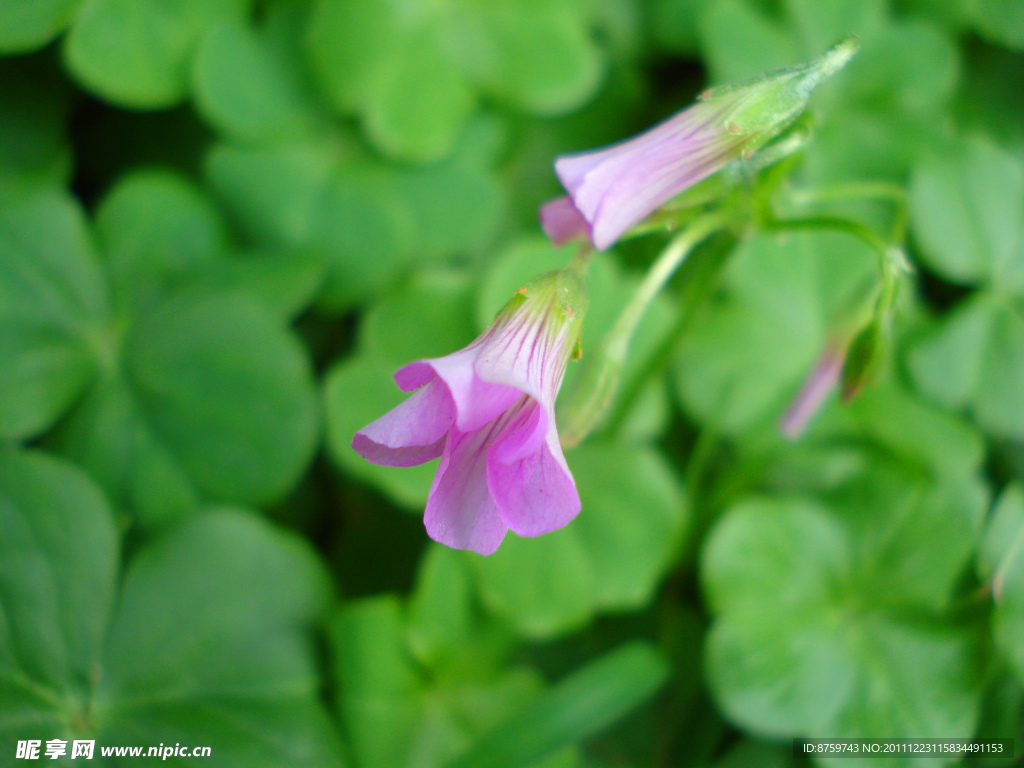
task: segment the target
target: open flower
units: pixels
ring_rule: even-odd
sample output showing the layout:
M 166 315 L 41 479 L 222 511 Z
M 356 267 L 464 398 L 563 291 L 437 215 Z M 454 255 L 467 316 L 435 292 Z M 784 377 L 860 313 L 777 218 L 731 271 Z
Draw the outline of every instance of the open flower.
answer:
M 613 245 L 622 235 L 676 195 L 719 170 L 732 161 L 758 149 L 792 122 L 805 106 L 814 87 L 848 62 L 859 46 L 855 38 L 848 38 L 818 59 L 805 65 L 777 70 L 750 81 L 711 89 L 702 94 L 698 102 L 639 136 L 604 149 L 559 157 L 555 163 L 556 174 L 569 196 L 550 202 L 541 209 L 542 227 L 555 243 L 586 233 L 599 251 Z M 573 217 L 573 208 L 587 227 Z
M 568 362 L 579 339 L 586 298 L 578 275 L 567 270 L 541 276 L 519 291 L 489 329 L 464 349 L 443 357 L 413 362 L 396 371 L 395 380 L 401 390 L 414 393 L 401 404 L 356 433 L 351 446 L 368 461 L 383 465 L 410 466 L 441 457 L 426 506 L 424 521 L 429 537 L 449 546 L 489 554 L 495 551 L 509 528 L 521 536 L 536 536 L 564 526 L 577 515 L 582 505 L 561 449 L 555 423 L 554 405 Z

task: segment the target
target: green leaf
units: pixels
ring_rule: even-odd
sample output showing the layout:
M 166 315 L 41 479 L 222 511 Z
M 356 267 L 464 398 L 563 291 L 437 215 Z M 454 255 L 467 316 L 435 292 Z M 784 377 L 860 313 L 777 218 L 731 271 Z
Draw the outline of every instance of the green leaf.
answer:
M 388 180 L 381 174 L 356 167 L 343 169 L 313 201 L 310 225 L 310 246 L 326 260 L 327 270 L 320 303 L 327 310 L 338 311 L 379 294 L 399 277 L 406 267 L 413 251 L 415 233 L 411 212 L 403 202 L 388 194 Z
M 397 16 L 390 6 L 370 0 L 317 0 L 308 23 L 308 51 L 311 64 L 327 99 L 338 111 L 347 112 L 366 107 L 377 96 L 391 56 L 402 44 L 402 33 Z
M 96 215 L 97 235 L 106 255 L 112 282 L 120 300 L 136 312 L 148 309 L 175 289 L 194 280 L 223 260 L 227 244 L 227 234 L 218 212 L 210 200 L 197 188 L 183 177 L 168 171 L 138 171 L 122 178 L 101 202 Z
M 922 18 L 911 18 L 868 24 L 861 51 L 847 69 L 815 95 L 815 122 L 820 124 L 806 151 L 805 178 L 809 183 L 824 184 L 883 178 L 904 183 L 905 175 L 920 160 L 943 149 L 948 141 L 942 122 L 960 79 L 960 55 L 955 40 L 948 32 Z
M 991 334 L 994 309 L 986 293 L 978 293 L 957 307 L 911 346 L 908 355 L 908 364 L 916 386 L 931 399 L 951 408 L 963 407 L 971 400 L 981 384 L 980 377 Z
M 199 507 L 200 493 L 180 462 L 169 450 L 146 421 L 135 396 L 122 376 L 103 378 L 93 386 L 57 429 L 49 444 L 65 456 L 75 461 L 101 485 L 118 509 L 130 510 L 134 521 L 146 530 L 155 530 L 179 519 Z
M 801 52 L 792 31 L 770 18 L 745 0 L 720 0 L 705 6 L 699 20 L 700 48 L 709 70 L 709 81 L 715 84 L 723 84 L 748 78 L 778 67 L 793 65 L 802 59 Z
M 596 565 L 582 542 L 573 522 L 566 528 L 534 538 L 522 538 L 509 531 L 498 551 L 486 558 L 472 557 L 476 584 L 482 601 L 489 611 L 512 626 L 520 636 L 537 639 L 555 636 L 583 627 L 594 615 L 596 608 L 594 595 L 597 581 Z
M 199 487 L 212 498 L 259 504 L 276 500 L 291 488 L 311 460 L 318 438 L 317 404 L 309 363 L 303 348 L 258 301 L 244 295 L 184 296 L 169 301 L 134 327 L 125 344 L 126 372 L 146 420 Z
M 1018 484 L 1011 484 L 1003 492 L 996 504 L 988 521 L 978 558 L 978 574 L 983 579 L 992 579 L 998 575 L 1002 579 L 1017 566 L 1017 560 L 1024 556 L 1024 492 Z
M 886 14 L 886 3 L 882 0 L 839 0 L 829 3 L 818 3 L 813 0 L 785 0 L 784 5 L 792 21 L 792 25 L 799 34 L 805 54 L 814 57 L 852 32 L 864 43 L 870 44 L 870 40 L 882 24 Z
M 467 26 L 461 33 L 473 39 L 473 44 L 464 48 L 467 53 L 463 65 L 488 90 L 519 109 L 546 116 L 564 114 L 583 105 L 597 90 L 603 76 L 603 62 L 587 33 L 584 15 L 568 10 L 565 3 L 555 2 L 536 2 L 528 5 L 494 4 L 465 8 Z
M 1019 395 L 1024 379 L 1024 316 L 1011 302 L 987 292 L 980 292 L 943 319 L 912 346 L 908 355 L 909 368 L 918 387 L 932 399 L 952 407 L 969 406 L 980 425 L 991 433 L 1012 438 L 1024 437 L 1024 412 Z
M 308 308 L 320 291 L 324 278 L 325 266 L 320 260 L 306 253 L 305 252 L 262 252 L 241 254 L 231 257 L 203 279 L 203 287 L 213 291 L 226 292 L 242 292 L 258 298 L 274 315 L 286 320 L 292 319 Z
M 281 533 L 254 515 L 233 510 L 215 510 L 202 515 L 142 551 L 128 567 L 106 649 L 106 672 L 97 690 L 94 716 L 105 743 L 131 742 L 207 744 L 239 765 L 339 765 L 336 736 L 317 698 L 319 682 L 307 627 L 323 615 L 330 592 L 329 578 L 309 546 L 293 535 Z
M 843 326 L 856 309 L 854 299 L 876 272 L 875 258 L 863 244 L 846 235 L 816 232 L 792 234 L 783 240 L 757 235 L 740 245 L 726 272 L 724 296 L 710 308 L 680 345 L 676 368 L 679 393 L 686 408 L 700 419 L 734 435 L 767 418 L 778 419 L 819 356 L 831 334 Z
M 475 287 L 468 273 L 436 270 L 417 272 L 372 306 L 365 314 L 359 332 L 359 346 L 362 351 L 378 358 L 392 360 L 396 368 L 414 360 L 448 355 L 467 345 L 476 335 L 475 323 L 471 320 L 470 306 Z
M 382 151 L 404 160 L 419 161 L 434 160 L 450 154 L 476 105 L 475 85 L 518 108 L 544 115 L 563 113 L 582 105 L 598 89 L 603 69 L 600 56 L 587 31 L 584 13 L 557 2 L 536 2 L 521 8 L 517 5 L 484 6 L 463 1 L 447 6 L 421 6 L 414 13 L 368 0 L 318 0 L 310 17 L 308 43 L 310 58 L 326 97 L 339 112 L 360 114 L 368 138 Z
M 54 38 L 64 29 L 81 0 L 8 0 L 0 6 L 0 53 L 7 54 L 28 52 L 43 46 Z
M 0 572 L 0 608 L 6 619 L 0 637 L 0 735 L 7 741 L 29 738 L 93 739 L 103 745 L 128 743 L 210 745 L 221 764 L 325 766 L 339 764 L 337 738 L 317 698 L 318 681 L 307 627 L 321 615 L 330 593 L 330 581 L 312 551 L 294 535 L 281 533 L 251 514 L 230 510 L 213 510 L 138 551 L 122 580 L 118 578 L 118 541 L 109 507 L 97 488 L 78 469 L 42 454 L 9 452 L 0 455 L 0 516 L 5 534 Z
M 597 574 L 593 598 L 601 608 L 639 608 L 646 603 L 658 581 L 669 567 L 685 540 L 689 514 L 679 482 L 672 469 L 657 451 L 644 447 L 624 449 L 612 444 L 594 442 L 571 452 L 569 458 L 584 506 L 580 519 L 573 524 Z M 642 524 L 636 524 L 630 512 L 642 509 Z
M 408 640 L 410 649 L 420 662 L 435 668 L 445 661 L 450 661 L 464 650 L 473 630 L 472 582 L 471 573 L 465 560 L 459 553 L 445 546 L 434 544 L 429 547 L 421 563 L 416 582 L 416 589 L 410 599 L 408 614 Z
M 418 264 L 425 260 L 479 251 L 490 241 L 503 213 L 505 193 L 495 177 L 476 165 L 457 158 L 448 162 L 395 174 L 394 182 L 397 194 L 406 201 L 412 213 L 416 229 L 415 248 Z
M 954 480 L 973 477 L 981 467 L 985 451 L 981 435 L 963 420 L 921 400 L 902 388 L 889 384 L 881 384 L 864 392 L 847 406 L 866 440 L 899 459 L 913 469 L 936 480 Z
M 987 283 L 998 286 L 1012 259 L 1024 257 L 1024 251 L 1020 250 L 1024 237 L 1024 168 L 1016 157 L 981 137 L 974 137 L 957 154 L 936 156 L 915 170 L 910 187 L 910 209 L 915 232 L 920 241 L 922 254 L 928 264 L 943 276 L 960 283 Z
M 571 674 L 508 722 L 480 741 L 469 754 L 449 764 L 449 768 L 521 768 L 553 753 L 559 748 L 579 742 L 602 729 L 652 695 L 665 681 L 668 675 L 667 664 L 649 644 L 637 641 L 619 647 Z
M 479 735 L 501 723 L 536 699 L 543 686 L 540 677 L 530 669 L 513 668 L 495 673 L 490 669 L 483 678 L 437 676 L 427 679 L 415 665 L 404 642 L 405 622 L 402 605 L 392 596 L 386 595 L 348 603 L 336 614 L 329 628 L 339 692 L 338 708 L 352 740 L 353 753 L 359 766 L 417 765 L 426 768 L 439 768 L 466 751 Z
M 836 512 L 801 498 L 747 500 L 729 510 L 711 531 L 702 562 L 703 586 L 716 617 L 708 642 L 708 675 L 714 695 L 729 717 L 747 728 L 773 737 L 796 736 L 923 737 L 947 737 L 949 733 L 973 733 L 980 707 L 981 673 L 976 639 L 970 630 L 932 618 L 921 603 L 891 607 L 899 594 L 913 602 L 922 590 L 900 575 L 901 566 L 884 552 L 890 541 L 920 555 L 917 568 L 934 568 L 942 560 L 959 562 L 962 554 L 920 549 L 921 543 L 906 536 L 871 535 L 871 522 L 847 505 Z M 869 765 L 863 758 L 848 758 L 834 764 Z M 946 764 L 938 758 L 926 761 L 933 766 Z M 896 757 L 885 764 L 904 765 Z
M 653 19 L 651 32 L 657 45 L 667 52 L 675 54 L 693 55 L 697 47 L 698 37 L 697 26 L 703 4 L 698 0 L 653 0 L 651 12 Z
M 677 480 L 657 452 L 646 446 L 592 443 L 575 450 L 567 456 L 582 502 L 581 515 L 564 529 L 535 538 L 520 538 L 509 532 L 499 551 L 485 558 L 472 557 L 481 597 L 488 608 L 523 636 L 541 638 L 563 633 L 589 620 L 597 611 L 637 608 L 646 602 L 682 544 L 688 515 Z M 643 525 L 637 525 L 634 510 L 643 509 Z
M 45 192 L 0 208 L 0 357 L 5 361 L 0 370 L 0 436 L 10 439 L 22 439 L 39 434 L 55 421 L 84 389 L 108 350 L 109 300 L 101 269 L 92 247 L 82 213 L 71 200 L 58 192 Z
M 343 607 L 330 622 L 330 638 L 334 653 L 335 675 L 342 685 L 338 705 L 342 718 L 354 738 L 353 747 L 357 765 L 405 765 L 404 755 L 411 748 L 409 743 L 418 713 L 417 683 L 414 665 L 402 643 L 402 616 L 400 603 L 390 595 L 361 601 Z
M 955 39 L 940 27 L 921 18 L 881 22 L 882 4 L 870 3 L 863 6 L 870 16 L 855 28 L 863 39 L 863 49 L 852 63 L 845 79 L 840 81 L 841 90 L 829 105 L 840 109 L 840 100 L 855 101 L 882 114 L 933 115 L 946 107 L 957 86 L 960 75 L 960 58 Z M 838 123 L 840 118 L 834 117 L 829 121 Z M 818 8 L 832 8 L 818 4 Z M 807 0 L 799 0 L 809 6 Z
M 282 46 L 273 44 L 266 31 L 254 31 L 238 21 L 228 21 L 208 35 L 199 48 L 193 75 L 197 105 L 204 118 L 219 130 L 242 142 L 275 142 L 308 134 L 316 129 L 322 121 L 318 107 L 304 80 L 300 62 L 292 60 Z
M 1019 680 L 1024 681 L 1024 575 L 1024 492 L 1019 485 L 1011 485 L 1001 496 L 990 521 L 982 549 L 979 567 L 983 576 L 990 579 L 995 606 L 992 618 L 994 636 L 998 648 L 1009 661 Z
M 50 739 L 65 731 L 64 716 L 71 714 L 87 693 L 100 656 L 113 607 L 119 543 L 110 509 L 99 491 L 79 469 L 39 452 L 0 451 L 0 558 L 0 613 L 4 618 L 0 640 L 0 736 L 8 745 L 42 731 Z
M 462 72 L 448 56 L 433 29 L 423 29 L 410 35 L 392 52 L 389 64 L 380 80 L 379 91 L 365 109 L 365 130 L 369 139 L 388 155 L 405 160 L 422 162 L 440 159 L 451 152 L 475 106 L 475 100 Z
M 1004 305 L 997 308 L 994 314 L 991 341 L 986 353 L 981 374 L 982 385 L 979 389 L 975 403 L 975 411 L 979 422 L 994 434 L 1020 438 L 1024 435 L 1024 407 L 1020 395 L 1024 381 L 1024 314 L 1010 306 Z
M 1024 50 L 1024 10 L 1016 3 L 999 0 L 970 0 L 964 3 L 967 13 L 975 28 L 982 34 L 995 42 L 1017 50 Z
M 143 109 L 156 109 L 174 106 L 186 96 L 192 57 L 202 36 L 222 20 L 242 18 L 252 0 L 87 0 L 75 17 L 65 43 L 65 55 L 68 68 L 85 87 L 105 99 L 120 106 Z

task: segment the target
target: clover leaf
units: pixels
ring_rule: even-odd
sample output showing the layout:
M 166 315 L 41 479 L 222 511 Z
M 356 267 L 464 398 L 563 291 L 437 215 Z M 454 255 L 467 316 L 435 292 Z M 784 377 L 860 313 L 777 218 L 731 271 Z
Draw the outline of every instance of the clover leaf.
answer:
M 702 576 L 706 596 L 716 617 L 707 646 L 708 675 L 714 694 L 728 716 L 754 732 L 772 736 L 947 737 L 951 733 L 973 734 L 979 716 L 982 675 L 976 631 L 943 617 L 953 583 L 971 550 L 984 498 L 969 499 L 947 488 L 921 495 L 921 482 L 878 459 L 873 459 L 835 492 L 817 501 L 798 496 L 754 497 L 736 503 L 715 526 L 703 553 Z M 862 758 L 842 759 L 841 764 L 868 765 Z M 944 546 L 957 539 L 968 542 L 954 550 Z M 904 757 L 889 758 L 887 765 L 903 765 Z M 840 765 L 834 758 L 822 757 L 821 765 Z M 949 761 L 934 757 L 929 764 L 942 765 Z
M 80 208 L 58 192 L 44 191 L 0 208 L 0 353 L 5 361 L 0 371 L 0 435 L 12 440 L 34 437 L 50 426 L 71 404 L 89 382 L 104 355 L 105 338 L 111 310 L 109 290 Z
M 1024 682 L 1024 580 L 1024 493 L 1019 485 L 1011 485 L 1003 493 L 996 506 L 986 532 L 979 560 L 980 575 L 991 585 L 995 607 L 992 618 L 994 635 L 997 645 L 1016 673 L 1018 679 Z
M 230 277 L 225 270 L 239 261 L 224 251 L 224 227 L 204 197 L 175 176 L 147 172 L 125 179 L 100 206 L 98 230 L 103 248 L 97 253 L 87 224 L 75 204 L 57 192 L 42 192 L 0 213 L 0 341 L 8 361 L 0 375 L 0 434 L 17 441 L 43 434 L 63 416 L 59 429 L 49 437 L 51 444 L 87 466 L 119 504 L 147 523 L 165 522 L 186 511 L 202 498 L 257 504 L 277 499 L 291 488 L 311 458 L 319 430 L 313 384 L 306 353 L 285 326 L 287 311 L 269 307 L 253 282 Z M 156 205 L 165 215 L 152 216 Z M 203 273 L 212 278 L 204 288 Z
M 177 743 L 209 746 L 221 764 L 327 766 L 340 764 L 337 736 L 317 696 L 319 684 L 309 630 L 323 613 L 330 594 L 329 579 L 313 552 L 294 535 L 282 532 L 249 512 L 215 508 L 138 550 L 120 575 L 119 541 L 110 508 L 99 489 L 77 468 L 39 452 L 0 452 L 0 516 L 5 534 L 0 543 L 0 607 L 6 619 L 0 642 L 0 732 L 5 739 L 92 739 L 102 745 Z
M 85 88 L 120 106 L 144 109 L 157 109 L 173 106 L 182 101 L 188 92 L 189 74 L 195 52 L 201 38 L 223 20 L 243 18 L 252 0 L 180 0 L 174 3 L 163 0 L 91 0 L 83 4 L 74 18 L 65 41 L 65 58 L 68 69 Z
M 954 153 L 943 153 L 923 162 L 915 169 L 910 188 L 910 210 L 915 233 L 920 241 L 922 257 L 928 265 L 944 277 L 954 282 L 990 286 L 1002 292 L 1024 291 L 1024 166 L 1013 153 L 1007 152 L 982 136 L 974 136 Z
M 27 52 L 43 46 L 49 42 L 65 28 L 81 0 L 16 0 L 0 5 L 0 53 L 6 54 Z
M 475 668 L 423 670 L 410 654 L 410 629 L 400 601 L 391 594 L 349 602 L 336 613 L 330 627 L 339 692 L 338 710 L 352 737 L 356 766 L 419 765 L 425 768 L 487 766 L 498 768 L 569 768 L 580 764 L 574 746 L 648 697 L 665 680 L 664 662 L 646 643 L 622 646 L 587 664 L 548 688 L 538 673 L 530 667 L 493 664 Z M 468 638 L 450 639 L 464 653 Z
M 910 371 L 916 384 L 925 395 L 948 407 L 969 407 L 980 425 L 994 434 L 1014 438 L 1024 437 L 1024 407 L 1019 394 L 1024 384 L 1024 313 L 1012 299 L 980 290 L 930 328 L 910 348 L 907 356 Z
M 309 19 L 308 56 L 327 99 L 339 113 L 360 115 L 366 135 L 378 148 L 397 158 L 415 161 L 433 161 L 450 154 L 475 106 L 480 91 L 524 110 L 545 115 L 564 113 L 580 105 L 596 91 L 602 72 L 600 56 L 586 34 L 583 14 L 569 12 L 572 6 L 567 0 L 543 0 L 528 6 L 458 2 L 447 6 L 424 6 L 415 14 L 402 14 L 398 8 L 365 0 L 318 0 Z

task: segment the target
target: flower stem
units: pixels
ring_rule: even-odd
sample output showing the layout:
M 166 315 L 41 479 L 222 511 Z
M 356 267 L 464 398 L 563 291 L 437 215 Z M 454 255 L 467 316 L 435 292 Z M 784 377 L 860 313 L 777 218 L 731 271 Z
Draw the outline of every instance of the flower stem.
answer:
M 818 188 L 798 190 L 791 193 L 792 202 L 802 205 L 847 200 L 883 200 L 891 203 L 894 209 L 891 237 L 892 242 L 901 243 L 905 238 L 909 215 L 906 189 L 896 183 L 881 181 L 853 181 L 823 186 Z
M 623 388 L 614 412 L 608 421 L 606 432 L 613 434 L 619 431 L 647 382 L 659 377 L 671 358 L 679 342 L 686 334 L 697 316 L 704 299 L 715 284 L 734 249 L 730 247 L 708 254 L 708 258 L 693 264 L 694 270 L 687 278 L 678 301 L 678 310 L 676 318 L 668 332 L 664 334 L 657 347 L 646 359 L 636 366 L 636 372 Z
M 585 280 L 590 263 L 594 254 L 594 250 L 588 241 L 580 244 L 571 260 L 566 266 L 566 270 L 575 273 L 581 280 Z
M 614 364 L 623 364 L 637 326 L 651 303 L 694 247 L 715 231 L 724 227 L 728 222 L 727 216 L 719 212 L 713 212 L 692 221 L 687 228 L 674 238 L 655 262 L 605 338 L 604 343 L 604 353 Z
M 594 354 L 584 356 L 583 366 L 560 414 L 559 431 L 563 448 L 569 449 L 585 439 L 604 419 L 618 390 L 623 366 L 636 329 L 650 304 L 694 247 L 714 232 L 725 227 L 731 219 L 721 212 L 712 212 L 696 218 L 678 235 L 674 238 L 653 265 Z M 622 405 L 616 411 L 615 425 L 622 421 Z M 635 399 L 634 386 L 629 390 L 629 404 Z

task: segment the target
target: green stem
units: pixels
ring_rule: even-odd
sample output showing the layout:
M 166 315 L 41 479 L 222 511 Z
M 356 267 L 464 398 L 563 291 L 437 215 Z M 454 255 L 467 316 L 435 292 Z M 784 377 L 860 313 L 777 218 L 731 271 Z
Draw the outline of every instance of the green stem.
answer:
M 585 278 L 595 250 L 588 241 L 580 244 L 576 252 L 573 257 L 567 265 L 566 270 L 574 273 L 583 281 Z
M 729 219 L 718 211 L 695 219 L 685 230 L 675 237 L 655 262 L 605 338 L 604 343 L 604 353 L 609 360 L 620 366 L 624 363 L 630 344 L 640 321 L 653 300 L 694 247 L 715 231 L 724 227 Z
M 773 232 L 804 229 L 817 230 L 830 230 L 844 232 L 860 240 L 870 247 L 879 256 L 881 264 L 886 265 L 891 259 L 889 244 L 871 228 L 859 222 L 839 217 L 825 216 L 808 217 L 781 219 L 769 218 L 761 223 L 764 231 Z
M 823 186 L 815 189 L 795 191 L 792 195 L 793 201 L 802 204 L 843 200 L 870 199 L 884 199 L 900 205 L 906 205 L 906 192 L 902 186 L 891 182 L 877 181 L 855 181 Z
M 903 242 L 905 238 L 909 215 L 906 189 L 902 186 L 891 182 L 877 181 L 855 181 L 823 186 L 816 189 L 794 191 L 790 197 L 795 204 L 808 204 L 849 200 L 882 200 L 891 203 L 895 209 L 892 226 L 891 241 L 895 243 Z
M 646 383 L 658 377 L 667 365 L 679 340 L 685 336 L 697 316 L 703 300 L 728 260 L 732 247 L 722 252 L 710 254 L 708 259 L 693 263 L 694 271 L 687 278 L 678 301 L 679 310 L 674 323 L 655 349 L 636 369 L 635 375 L 631 376 L 620 397 L 606 428 L 608 433 L 615 434 L 621 427 Z

